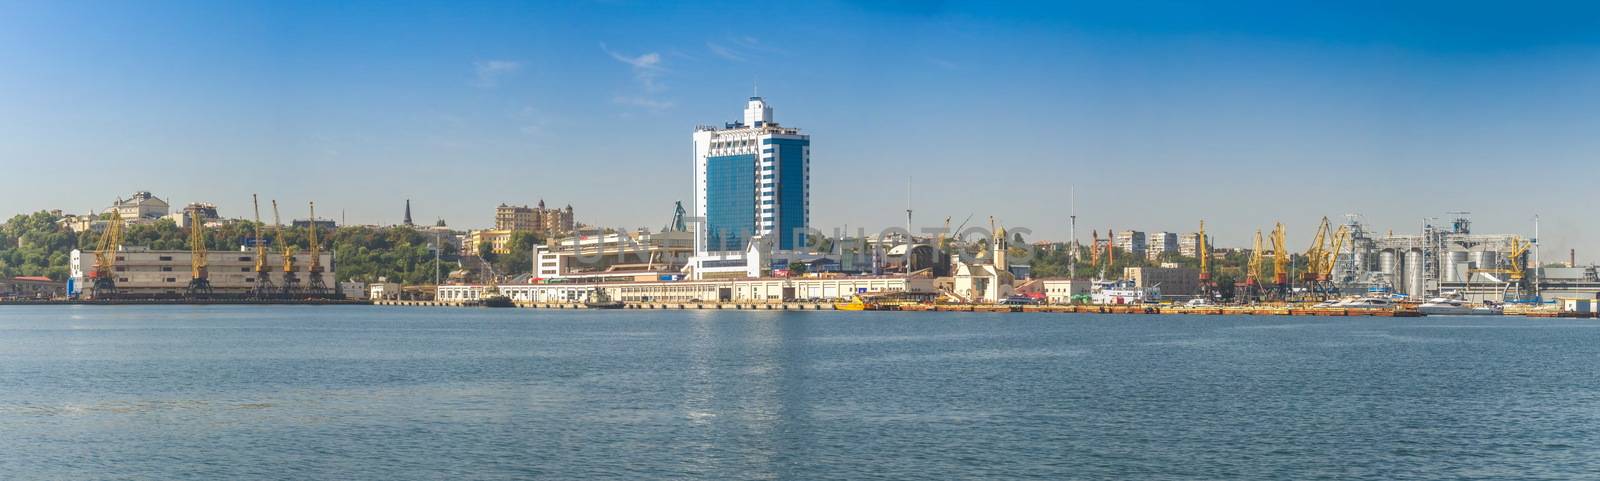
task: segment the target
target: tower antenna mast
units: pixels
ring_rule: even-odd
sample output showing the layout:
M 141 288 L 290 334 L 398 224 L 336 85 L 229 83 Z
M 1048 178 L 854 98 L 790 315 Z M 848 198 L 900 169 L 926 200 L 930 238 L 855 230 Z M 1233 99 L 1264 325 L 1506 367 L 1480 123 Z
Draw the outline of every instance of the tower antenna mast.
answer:
M 1075 271 L 1075 267 L 1078 255 L 1078 241 L 1076 235 L 1075 187 L 1075 184 L 1069 188 L 1069 235 L 1071 239 L 1069 243 L 1069 278 L 1076 278 Z

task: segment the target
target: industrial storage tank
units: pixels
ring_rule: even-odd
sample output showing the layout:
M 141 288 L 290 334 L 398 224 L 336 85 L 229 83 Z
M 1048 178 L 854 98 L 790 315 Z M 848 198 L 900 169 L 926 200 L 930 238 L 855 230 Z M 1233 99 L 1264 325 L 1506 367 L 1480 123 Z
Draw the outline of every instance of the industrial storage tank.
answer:
M 1423 295 L 1425 290 L 1425 272 L 1423 260 L 1423 251 L 1420 249 L 1411 249 L 1405 252 L 1404 261 L 1404 265 L 1405 293 L 1413 297 L 1419 297 Z
M 1499 265 L 1500 253 L 1495 250 L 1478 250 L 1471 253 L 1473 268 L 1478 269 L 1496 269 L 1502 267 Z M 1476 281 L 1480 279 L 1472 279 Z
M 1441 264 L 1441 282 L 1465 282 L 1468 269 L 1467 265 L 1469 254 L 1467 251 L 1448 251 L 1444 253 Z
M 1379 252 L 1379 267 L 1378 271 L 1383 274 L 1396 292 L 1401 292 L 1404 288 L 1404 282 L 1402 277 L 1404 273 L 1404 266 L 1401 265 L 1402 259 L 1395 249 L 1385 249 Z
M 1393 276 L 1400 274 L 1399 259 L 1394 249 L 1384 249 L 1379 254 L 1379 272 Z

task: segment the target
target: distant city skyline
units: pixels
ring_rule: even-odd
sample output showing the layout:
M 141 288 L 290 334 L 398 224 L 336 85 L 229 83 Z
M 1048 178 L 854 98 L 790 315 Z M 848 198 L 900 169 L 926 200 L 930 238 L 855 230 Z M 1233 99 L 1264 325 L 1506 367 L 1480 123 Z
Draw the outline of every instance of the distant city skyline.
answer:
M 759 16 L 744 8 L 647 2 L 437 4 L 240 2 L 0 2 L 0 209 L 0 216 L 54 209 L 80 214 L 144 189 L 179 207 L 190 202 L 214 202 L 224 217 L 248 217 L 250 193 L 297 207 L 316 200 L 321 216 L 365 224 L 399 224 L 408 198 L 418 225 L 443 218 L 456 228 L 492 227 L 495 205 L 547 202 L 576 207 L 579 222 L 609 227 L 661 227 L 676 202 L 693 200 L 693 127 L 737 120 L 738 106 L 758 87 L 786 123 L 827 140 L 813 150 L 811 225 L 825 232 L 844 226 L 904 226 L 907 176 L 918 226 L 989 217 L 1034 231 L 1029 240 L 1067 239 L 1068 185 L 1076 186 L 1079 241 L 1098 229 L 1192 232 L 1202 218 L 1220 246 L 1247 246 L 1253 232 L 1284 221 L 1292 248 L 1307 245 L 1318 219 L 1359 212 L 1375 231 L 1415 232 L 1424 219 L 1470 210 L 1476 231 L 1532 234 L 1534 215 L 1542 216 L 1543 261 L 1562 261 L 1571 247 L 1585 263 L 1600 258 L 1600 226 L 1592 221 L 1593 180 L 1600 167 L 1600 9 L 1590 5 L 1520 4 L 1514 9 L 1453 3 L 1294 6 L 1272 2 L 1180 5 L 868 2 L 764 5 Z

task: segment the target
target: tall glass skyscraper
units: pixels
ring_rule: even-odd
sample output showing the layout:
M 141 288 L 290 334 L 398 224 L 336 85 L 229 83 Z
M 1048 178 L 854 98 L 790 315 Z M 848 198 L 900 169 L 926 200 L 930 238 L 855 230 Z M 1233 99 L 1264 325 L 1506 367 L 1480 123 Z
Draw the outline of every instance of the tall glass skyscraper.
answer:
M 721 128 L 701 126 L 694 131 L 696 178 L 696 213 L 705 220 L 696 231 L 696 271 L 735 270 L 746 268 L 752 240 L 763 239 L 778 251 L 791 251 L 805 245 L 804 233 L 809 226 L 809 136 L 773 121 L 773 110 L 761 97 L 750 97 L 742 121 L 727 123 Z

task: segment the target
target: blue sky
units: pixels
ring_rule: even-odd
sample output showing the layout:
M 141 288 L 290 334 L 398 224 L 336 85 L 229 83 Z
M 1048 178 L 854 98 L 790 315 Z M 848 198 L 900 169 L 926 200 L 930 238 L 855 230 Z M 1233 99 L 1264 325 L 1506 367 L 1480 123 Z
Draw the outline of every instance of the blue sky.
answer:
M 1318 217 L 1360 213 L 1375 229 L 1405 231 L 1447 211 L 1472 211 L 1479 231 L 1530 231 L 1534 213 L 1542 215 L 1547 259 L 1575 247 L 1586 261 L 1600 253 L 1600 225 L 1593 216 L 1600 145 L 1600 9 L 1580 3 L 1370 2 L 1122 2 L 1013 4 L 989 2 L 749 2 L 709 4 L 670 2 L 435 3 L 391 2 L 0 2 L 0 212 L 94 209 L 134 190 L 150 190 L 176 203 L 213 201 L 230 217 L 247 213 L 250 192 L 296 207 L 308 199 L 354 223 L 396 223 L 408 197 L 419 220 L 445 219 L 455 227 L 486 226 L 498 202 L 573 204 L 582 223 L 660 227 L 676 200 L 690 200 L 692 127 L 736 119 L 754 84 L 775 108 L 778 121 L 813 134 L 813 223 L 821 227 L 902 225 L 908 174 L 919 184 L 912 195 L 920 225 L 993 215 L 1045 238 L 1066 238 L 1067 185 L 1076 185 L 1080 229 L 1191 230 L 1202 217 L 1223 245 L 1244 245 L 1253 231 L 1283 220 L 1295 245 L 1306 243 Z

